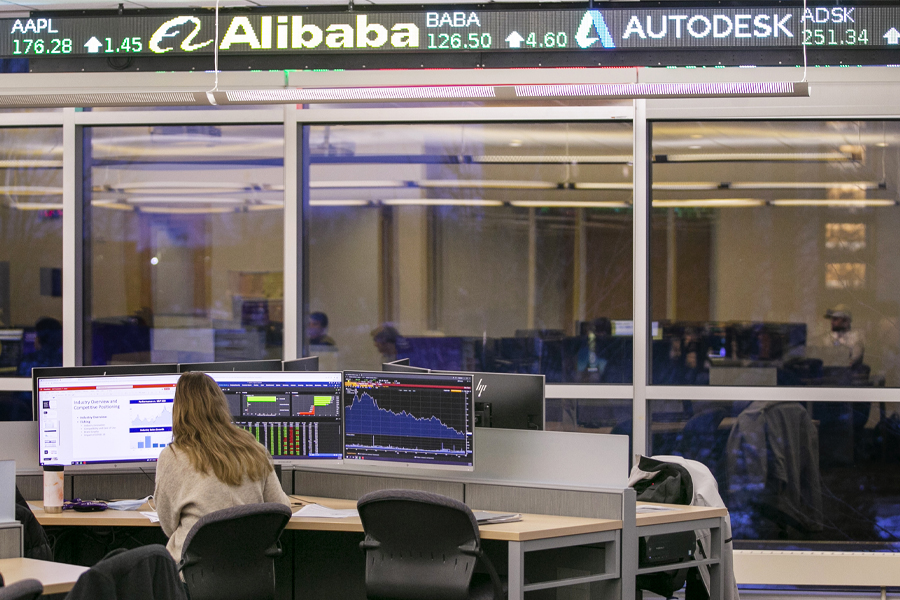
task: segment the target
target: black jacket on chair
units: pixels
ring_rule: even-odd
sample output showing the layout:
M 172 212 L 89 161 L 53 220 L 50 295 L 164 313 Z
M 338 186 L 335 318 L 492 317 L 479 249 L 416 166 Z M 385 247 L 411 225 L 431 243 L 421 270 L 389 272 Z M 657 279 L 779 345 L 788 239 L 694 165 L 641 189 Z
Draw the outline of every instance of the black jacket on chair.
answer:
M 187 600 L 182 583 L 179 579 L 174 561 L 163 545 L 149 545 L 126 551 L 102 560 L 80 576 L 74 587 L 65 600 Z

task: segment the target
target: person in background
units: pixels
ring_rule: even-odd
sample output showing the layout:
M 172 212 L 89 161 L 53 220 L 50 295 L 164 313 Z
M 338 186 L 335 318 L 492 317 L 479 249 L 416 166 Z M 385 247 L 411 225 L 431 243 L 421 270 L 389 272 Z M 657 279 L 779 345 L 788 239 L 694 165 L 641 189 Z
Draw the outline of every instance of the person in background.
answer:
M 398 358 L 398 349 L 404 342 L 402 337 L 396 327 L 386 323 L 373 330 L 371 333 L 374 345 L 382 357 L 382 362 L 392 362 Z
M 852 315 L 846 305 L 840 304 L 831 309 L 827 310 L 824 317 L 831 320 L 831 331 L 825 334 L 822 344 L 826 346 L 844 346 L 849 350 L 850 367 L 856 367 L 862 364 L 864 353 L 864 346 L 860 332 L 851 331 Z
M 214 380 L 204 373 L 188 371 L 178 379 L 173 405 L 172 443 L 163 449 L 157 462 L 154 498 L 162 530 L 169 537 L 167 548 L 176 562 L 180 561 L 184 539 L 195 523 L 205 514 L 239 505 L 268 502 L 275 502 L 290 506 L 290 502 L 275 474 L 271 457 L 265 448 L 252 435 L 233 425 L 225 396 Z
M 319 345 L 336 346 L 335 342 L 327 333 L 329 321 L 327 315 L 323 312 L 317 312 L 310 313 L 308 320 L 307 331 L 310 345 Z
M 35 325 L 35 350 L 22 356 L 18 369 L 18 377 L 31 377 L 33 367 L 50 367 L 62 365 L 62 324 L 55 318 L 45 317 L 38 320 Z

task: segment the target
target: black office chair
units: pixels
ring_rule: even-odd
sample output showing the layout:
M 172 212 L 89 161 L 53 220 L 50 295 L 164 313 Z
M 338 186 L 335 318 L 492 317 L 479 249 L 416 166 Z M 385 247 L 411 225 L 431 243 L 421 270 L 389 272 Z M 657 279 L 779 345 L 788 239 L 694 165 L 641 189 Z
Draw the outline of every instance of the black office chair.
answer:
M 207 514 L 194 525 L 185 538 L 179 569 L 187 585 L 191 600 L 273 600 L 275 596 L 275 580 L 274 559 L 282 555 L 279 537 L 293 514 L 288 507 L 277 503 L 263 503 L 238 506 Z
M 366 552 L 366 572 L 365 577 L 367 596 L 370 600 L 489 600 L 500 600 L 506 597 L 504 586 L 492 564 L 482 550 L 477 522 L 471 510 L 464 503 L 437 494 L 407 490 L 384 490 L 367 494 L 358 500 L 358 509 L 366 536 L 360 547 Z M 478 563 L 486 570 L 487 574 L 473 573 Z
M 43 587 L 40 581 L 36 579 L 25 579 L 4 587 L 0 587 L 0 600 L 36 600 L 43 594 Z
M 79 577 L 73 588 L 66 597 L 66 600 L 95 600 L 99 598 L 121 600 L 187 600 L 183 586 L 178 577 L 175 563 L 167 549 L 163 545 L 156 544 L 111 553 Z

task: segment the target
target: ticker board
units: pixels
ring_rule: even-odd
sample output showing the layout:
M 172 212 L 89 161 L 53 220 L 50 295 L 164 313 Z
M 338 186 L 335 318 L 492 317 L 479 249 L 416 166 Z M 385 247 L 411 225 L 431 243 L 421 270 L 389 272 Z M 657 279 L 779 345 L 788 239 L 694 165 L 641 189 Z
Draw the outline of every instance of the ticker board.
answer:
M 804 8 L 784 6 L 572 9 L 428 10 L 396 12 L 356 11 L 312 13 L 268 12 L 219 15 L 218 38 L 214 14 L 152 14 L 105 16 L 50 16 L 0 20 L 0 58 L 27 58 L 81 56 L 182 56 L 211 55 L 217 47 L 221 55 L 253 55 L 494 52 L 614 52 L 618 50 L 653 50 L 780 49 L 810 47 L 845 50 L 864 49 L 900 50 L 900 6 L 813 6 Z

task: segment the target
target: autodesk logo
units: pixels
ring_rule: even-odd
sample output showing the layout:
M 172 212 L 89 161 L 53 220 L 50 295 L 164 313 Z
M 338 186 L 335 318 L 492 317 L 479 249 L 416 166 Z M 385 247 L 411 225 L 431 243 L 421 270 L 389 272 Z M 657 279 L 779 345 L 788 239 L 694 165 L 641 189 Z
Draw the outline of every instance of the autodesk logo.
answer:
M 603 16 L 599 10 L 587 10 L 581 21 L 575 37 L 577 43 L 580 48 L 584 49 L 589 47 L 599 40 L 603 48 L 615 48 L 615 44 L 611 34 Z M 598 37 L 590 37 L 592 26 L 595 30 Z

